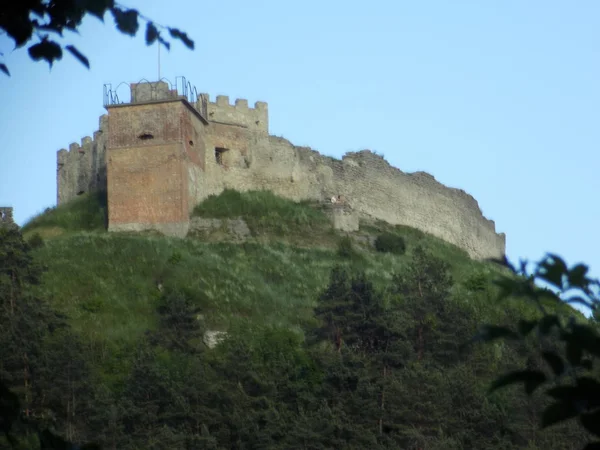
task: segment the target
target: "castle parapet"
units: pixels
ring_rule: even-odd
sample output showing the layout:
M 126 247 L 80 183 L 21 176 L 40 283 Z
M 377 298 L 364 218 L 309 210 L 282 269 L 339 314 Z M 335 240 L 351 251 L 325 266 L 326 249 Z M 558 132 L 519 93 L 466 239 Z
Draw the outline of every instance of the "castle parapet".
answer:
M 144 103 L 153 101 L 157 101 L 175 99 L 179 97 L 177 89 L 170 89 L 169 83 L 162 81 L 150 82 L 132 83 L 130 86 L 131 92 L 131 103 Z
M 229 96 L 221 95 L 217 96 L 215 102 L 210 102 L 208 94 L 203 93 L 198 96 L 199 102 L 201 98 L 208 99 L 207 110 L 208 108 L 208 120 L 212 122 L 242 127 L 250 130 L 268 133 L 268 107 L 267 103 L 258 101 L 254 103 L 254 108 L 249 107 L 248 100 L 244 99 L 236 99 L 234 105 L 230 104 Z
M 71 143 L 67 149 L 60 149 L 57 153 L 57 204 L 64 203 L 83 193 L 105 189 L 106 181 L 105 145 L 108 128 L 107 115 L 102 115 L 99 121 L 99 130 L 94 132 L 93 137 L 87 136 L 82 138 L 79 143 Z

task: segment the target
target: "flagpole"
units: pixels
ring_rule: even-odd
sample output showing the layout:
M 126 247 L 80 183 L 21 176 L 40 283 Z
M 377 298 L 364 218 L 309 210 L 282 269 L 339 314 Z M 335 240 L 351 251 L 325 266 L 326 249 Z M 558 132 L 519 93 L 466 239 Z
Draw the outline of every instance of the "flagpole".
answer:
M 158 80 L 156 81 L 160 81 L 160 42 L 157 43 L 158 49 Z

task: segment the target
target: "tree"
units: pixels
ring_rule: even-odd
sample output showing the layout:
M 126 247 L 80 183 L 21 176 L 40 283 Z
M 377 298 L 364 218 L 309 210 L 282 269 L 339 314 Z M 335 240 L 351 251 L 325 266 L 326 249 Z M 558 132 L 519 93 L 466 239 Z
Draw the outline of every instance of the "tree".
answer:
M 67 449 L 71 447 L 69 443 L 49 430 L 53 417 L 66 418 L 66 425 L 70 426 L 78 418 L 73 403 L 79 401 L 87 381 L 87 372 L 81 356 L 83 351 L 74 338 L 69 333 L 63 317 L 53 311 L 43 299 L 33 294 L 32 286 L 40 284 L 44 269 L 32 256 L 30 247 L 17 227 L 0 227 L 0 325 L 0 414 L 0 446 L 5 442 L 17 448 L 24 437 L 30 444 L 46 449 Z M 48 341 L 60 335 L 59 331 L 68 333 L 66 338 L 48 345 Z M 68 430 L 66 434 L 74 435 Z
M 522 319 L 514 326 L 485 325 L 474 340 L 489 342 L 499 339 L 508 339 L 520 341 L 533 340 L 538 350 L 537 356 L 543 364 L 528 364 L 525 368 L 504 374 L 496 379 L 491 387 L 492 391 L 521 382 L 528 397 L 541 389 L 549 402 L 541 416 L 541 426 L 545 428 L 576 418 L 589 435 L 596 437 L 596 441 L 587 445 L 585 450 L 600 449 L 600 381 L 597 369 L 597 360 L 600 356 L 600 335 L 597 324 L 593 316 L 600 304 L 600 281 L 589 278 L 587 265 L 579 264 L 569 268 L 563 259 L 556 255 L 550 254 L 536 264 L 533 271 L 527 270 L 528 263 L 524 260 L 518 268 L 504 261 L 512 273 L 499 278 L 496 282 L 501 289 L 500 301 L 512 297 L 524 299 L 534 305 L 539 313 L 537 318 L 530 320 Z M 581 305 L 594 313 L 590 320 L 578 317 L 565 303 Z M 539 287 L 540 282 L 552 288 Z
M 143 15 L 135 9 L 125 7 L 112 0 L 5 0 L 0 7 L 0 33 L 6 33 L 15 42 L 15 49 L 30 44 L 27 51 L 33 61 L 46 60 L 51 68 L 54 62 L 62 59 L 63 48 L 89 69 L 90 65 L 88 58 L 73 45 L 62 45 L 54 40 L 58 37 L 62 38 L 65 31 L 77 32 L 85 17 L 91 15 L 103 21 L 105 14 L 109 11 L 116 23 L 116 27 L 122 33 L 134 37 L 138 32 L 140 19 L 146 22 L 145 40 L 147 45 L 151 45 L 157 41 L 169 50 L 170 44 L 163 36 L 167 30 L 171 38 L 181 40 L 187 48 L 194 49 L 194 42 L 185 33 L 175 28 L 159 25 Z M 0 63 L 0 70 L 10 76 L 7 64 Z M 31 43 L 34 38 L 38 41 Z

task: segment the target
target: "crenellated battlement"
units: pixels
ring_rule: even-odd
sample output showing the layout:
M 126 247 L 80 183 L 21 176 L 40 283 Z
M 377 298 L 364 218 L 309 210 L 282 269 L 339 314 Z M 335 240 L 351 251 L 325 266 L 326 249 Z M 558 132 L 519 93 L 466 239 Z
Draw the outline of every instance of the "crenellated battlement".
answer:
M 211 99 L 208 94 L 200 93 L 182 76 L 175 85 L 164 81 L 119 84 L 115 90 L 105 84 L 105 104 L 109 113 L 100 118 L 99 130 L 59 151 L 57 156 L 58 204 L 63 203 L 83 193 L 107 189 L 108 195 L 108 226 L 110 231 L 156 230 L 172 236 L 185 236 L 189 228 L 189 211 L 203 199 L 227 188 L 239 190 L 269 190 L 280 196 L 294 200 L 330 201 L 333 196 L 344 199 L 343 205 L 337 202 L 324 205 L 336 228 L 350 232 L 359 228 L 361 219 L 374 219 L 415 228 L 438 237 L 463 249 L 473 258 L 503 257 L 506 235 L 496 232 L 495 222 L 484 217 L 476 199 L 463 190 L 446 186 L 426 172 L 407 173 L 393 166 L 379 153 L 369 150 L 349 152 L 339 159 L 323 155 L 311 148 L 294 146 L 289 140 L 268 135 L 268 103 L 257 101 L 251 106 L 247 99 L 233 99 L 223 94 Z M 130 89 L 131 100 L 126 98 L 125 85 Z
M 253 108 L 249 107 L 248 100 L 244 99 L 236 99 L 232 105 L 228 96 L 224 95 L 220 95 L 216 96 L 215 102 L 210 101 L 209 95 L 205 93 L 201 93 L 198 98 L 203 98 L 208 100 L 207 109 L 208 107 L 208 120 L 213 122 L 243 127 L 255 131 L 268 133 L 268 105 L 266 102 L 256 101 Z
M 108 131 L 108 115 L 102 115 L 99 120 L 99 130 L 93 133 L 93 137 L 87 136 L 81 138 L 79 143 L 73 142 L 69 144 L 68 149 L 64 148 L 57 151 L 57 183 L 58 187 L 57 198 L 57 203 L 60 204 L 70 200 L 74 197 L 83 193 L 105 188 L 106 167 L 105 156 L 105 144 Z

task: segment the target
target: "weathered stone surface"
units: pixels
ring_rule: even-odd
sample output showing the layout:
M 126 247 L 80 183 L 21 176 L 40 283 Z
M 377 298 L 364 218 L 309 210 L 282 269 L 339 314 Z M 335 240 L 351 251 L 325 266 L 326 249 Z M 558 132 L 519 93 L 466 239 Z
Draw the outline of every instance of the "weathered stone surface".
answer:
M 227 337 L 227 333 L 222 331 L 212 331 L 210 330 L 205 332 L 203 337 L 203 341 L 208 348 L 213 349 Z
M 17 227 L 16 223 L 14 222 L 13 215 L 13 208 L 11 207 L 0 207 L 0 227 L 8 228 L 13 227 Z
M 417 228 L 463 248 L 473 258 L 502 257 L 505 250 L 505 235 L 496 233 L 494 222 L 484 217 L 475 199 L 462 190 L 446 187 L 424 172 L 405 173 L 393 167 L 382 157 L 368 150 L 347 153 L 339 160 L 324 156 L 309 148 L 295 146 L 284 138 L 268 135 L 268 109 L 265 103 L 257 102 L 252 109 L 244 99 L 230 106 L 228 97 L 220 96 L 215 103 L 208 102 L 208 123 L 198 114 L 199 103 L 193 106 L 162 87 L 158 91 L 165 99 L 142 101 L 154 96 L 152 88 L 134 84 L 134 103 L 108 107 L 109 114 L 101 119 L 100 131 L 80 145 L 58 152 L 58 203 L 67 201 L 80 193 L 108 186 L 109 230 L 146 228 L 151 225 L 167 229 L 172 226 L 174 235 L 182 235 L 194 206 L 210 195 L 220 193 L 225 187 L 242 191 L 263 189 L 296 201 L 308 199 L 322 202 L 341 194 L 349 209 L 330 210 L 335 228 L 349 231 L 356 230 L 359 216 Z
M 189 235 L 194 236 L 207 237 L 216 231 L 220 231 L 226 234 L 229 239 L 235 241 L 240 242 L 244 241 L 251 236 L 251 232 L 244 220 L 240 218 L 236 219 L 222 219 L 195 217 L 191 219 L 189 229 Z
M 353 211 L 349 205 L 341 203 L 337 203 L 333 204 L 326 201 L 323 206 L 323 210 L 330 218 L 335 229 L 342 231 L 351 232 L 359 230 L 359 214 Z

